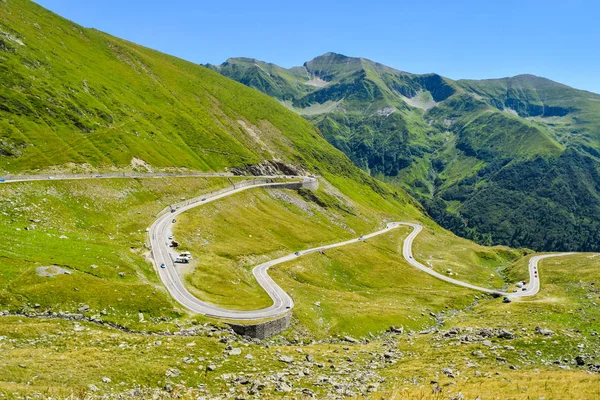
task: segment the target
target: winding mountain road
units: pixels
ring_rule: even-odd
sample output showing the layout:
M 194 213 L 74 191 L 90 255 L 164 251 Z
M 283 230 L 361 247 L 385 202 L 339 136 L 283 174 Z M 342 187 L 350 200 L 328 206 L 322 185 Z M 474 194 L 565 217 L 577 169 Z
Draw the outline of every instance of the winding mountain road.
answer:
M 288 186 L 290 183 L 269 183 L 257 182 L 241 187 L 229 189 L 210 196 L 200 197 L 193 200 L 169 213 L 160 216 L 150 228 L 150 239 L 154 263 L 159 276 L 172 296 L 181 304 L 191 311 L 209 316 L 234 320 L 253 320 L 280 316 L 288 312 L 294 305 L 293 299 L 268 275 L 268 269 L 275 265 L 293 260 L 299 257 L 320 251 L 352 244 L 386 233 L 401 226 L 411 226 L 413 230 L 404 241 L 403 250 L 403 256 L 410 265 L 441 280 L 471 289 L 496 295 L 503 295 L 509 297 L 533 296 L 539 291 L 540 285 L 537 269 L 538 262 L 544 258 L 568 255 L 573 253 L 550 254 L 535 256 L 529 262 L 530 284 L 525 290 L 515 293 L 509 293 L 482 287 L 454 279 L 439 273 L 429 268 L 415 260 L 412 254 L 412 245 L 415 238 L 423 229 L 422 225 L 406 222 L 389 222 L 384 229 L 356 238 L 345 241 L 296 252 L 264 263 L 257 266 L 252 271 L 259 284 L 273 300 L 273 305 L 264 309 L 245 311 L 225 309 L 200 300 L 190 293 L 185 287 L 173 261 L 169 248 L 168 239 L 173 218 L 178 215 L 190 209 L 252 188 L 263 187 L 275 188 Z M 304 178 L 306 182 L 315 178 Z
M 293 299 L 271 279 L 267 272 L 270 267 L 311 253 L 352 244 L 386 233 L 401 226 L 408 226 L 414 228 L 404 241 L 403 248 L 403 256 L 410 265 L 424 272 L 448 283 L 491 294 L 510 298 L 532 296 L 540 291 L 540 281 L 538 271 L 538 263 L 545 258 L 571 255 L 576 253 L 558 253 L 533 256 L 529 262 L 529 283 L 522 290 L 512 293 L 482 287 L 458 280 L 439 273 L 415 260 L 412 253 L 413 241 L 422 230 L 423 225 L 407 222 L 389 222 L 384 229 L 354 239 L 301 251 L 278 258 L 259 265 L 253 269 L 253 273 L 259 284 L 273 300 L 273 305 L 260 310 L 242 311 L 225 309 L 199 300 L 186 289 L 176 268 L 168 244 L 168 239 L 173 218 L 190 209 L 252 188 L 263 187 L 289 187 L 291 182 L 251 181 L 236 182 L 231 188 L 192 199 L 180 204 L 169 213 L 167 208 L 161 212 L 149 230 L 153 261 L 159 276 L 174 299 L 192 311 L 209 316 L 237 320 L 253 320 L 280 316 L 288 312 L 294 305 Z M 102 179 L 127 178 L 201 177 L 233 177 L 232 173 L 107 173 L 103 174 L 69 174 L 52 176 L 38 175 L 6 176 L 0 182 L 5 184 L 17 182 L 53 180 Z M 314 177 L 276 175 L 252 177 L 254 178 L 295 180 L 296 184 L 317 183 Z
M 437 278 L 450 283 L 475 290 L 492 294 L 506 296 L 511 298 L 518 297 L 532 296 L 538 293 L 540 288 L 540 280 L 537 272 L 537 268 L 539 261 L 545 258 L 570 255 L 575 253 L 561 253 L 541 255 L 532 257 L 529 262 L 529 271 L 530 279 L 526 289 L 513 293 L 504 292 L 497 290 L 485 288 L 452 278 L 437 272 L 415 260 L 412 254 L 412 244 L 417 235 L 424 229 L 421 225 L 412 223 L 401 223 L 399 224 L 413 227 L 413 230 L 404 241 L 403 250 L 403 255 L 410 265 Z

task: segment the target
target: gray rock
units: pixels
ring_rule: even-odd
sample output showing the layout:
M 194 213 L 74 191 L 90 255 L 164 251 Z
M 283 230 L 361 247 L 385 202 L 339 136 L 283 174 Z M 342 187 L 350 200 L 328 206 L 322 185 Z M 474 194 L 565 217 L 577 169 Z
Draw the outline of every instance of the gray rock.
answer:
M 292 387 L 286 383 L 284 382 L 278 382 L 275 387 L 275 389 L 277 392 L 281 392 L 288 393 L 292 391 Z
M 294 359 L 292 357 L 286 356 L 281 356 L 279 359 L 279 361 L 286 363 L 290 363 L 294 362 Z
M 478 350 L 474 350 L 471 354 L 475 357 L 482 359 L 487 357 L 486 356 L 482 351 Z
M 535 328 L 535 331 L 539 334 L 545 336 L 550 336 L 554 335 L 554 332 L 548 329 L 544 328 L 542 328 L 538 326 L 538 327 Z
M 361 343 L 358 340 L 350 336 L 344 336 L 344 340 L 351 343 L 356 343 L 354 344 Z
M 242 352 L 241 348 L 232 348 L 229 352 L 228 354 L 231 356 L 240 355 Z
M 453 369 L 447 368 L 443 368 L 442 371 L 444 374 L 451 378 L 455 378 L 455 376 L 452 370 Z
M 171 368 L 167 370 L 165 374 L 167 376 L 165 377 L 171 378 L 180 376 L 180 372 L 179 370 L 174 368 Z
M 404 328 L 402 327 L 398 327 L 392 326 L 391 328 L 390 326 L 390 331 L 394 333 L 401 334 L 405 333 L 404 332 Z
M 497 335 L 498 338 L 507 339 L 514 339 L 515 337 L 515 335 L 511 332 L 505 329 L 500 329 Z

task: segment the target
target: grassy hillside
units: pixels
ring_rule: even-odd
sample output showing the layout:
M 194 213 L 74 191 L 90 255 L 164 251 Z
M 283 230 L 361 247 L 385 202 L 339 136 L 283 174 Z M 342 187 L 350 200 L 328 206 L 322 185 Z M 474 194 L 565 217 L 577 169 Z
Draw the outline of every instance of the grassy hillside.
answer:
M 271 305 L 271 301 L 257 284 L 250 271 L 255 265 L 297 251 L 353 238 L 382 228 L 386 222 L 413 219 L 409 214 L 391 213 L 353 201 L 331 187 L 313 193 L 272 190 L 248 192 L 192 210 L 179 218 L 175 228 L 175 236 L 181 239 L 183 248 L 191 251 L 195 261 L 186 269 L 187 286 L 200 298 L 227 307 L 239 309 L 254 309 Z M 406 263 L 401 254 L 402 239 L 410 232 L 407 227 L 358 244 L 311 255 L 273 267 L 271 274 L 287 292 L 293 295 L 296 303 L 294 317 L 305 330 L 319 337 L 347 333 L 362 335 L 383 330 L 397 323 L 417 330 L 432 320 L 429 314 L 415 317 L 415 309 L 427 309 L 437 314 L 447 307 L 463 307 L 471 301 L 468 292 L 452 287 L 427 275 L 419 273 Z M 520 252 L 505 248 L 485 248 L 459 238 L 423 220 L 429 226 L 417 240 L 415 255 L 424 261 L 435 263 L 434 269 L 445 273 L 449 267 L 460 279 L 493 288 L 500 288 L 506 284 L 500 270 L 522 256 Z M 402 299 L 414 299 L 412 305 Z
M 596 290 L 590 282 L 598 279 L 593 255 L 578 256 L 575 275 L 568 260 L 553 260 L 539 269 L 544 283 L 548 281 L 548 296 L 511 304 L 433 279 L 408 266 L 399 255 L 406 228 L 351 246 L 315 254 L 275 267 L 271 274 L 296 300 L 291 327 L 285 334 L 258 344 L 235 335 L 221 322 L 189 314 L 173 301 L 159 281 L 148 256 L 146 229 L 166 205 L 231 185 L 229 178 L 115 179 L 10 183 L 0 185 L 0 243 L 0 394 L 5 397 L 86 398 L 103 395 L 122 398 L 213 397 L 352 396 L 389 397 L 412 390 L 431 393 L 430 381 L 437 379 L 449 395 L 461 390 L 474 396 L 512 387 L 509 381 L 515 381 L 522 396 L 563 394 L 566 388 L 591 396 L 597 392 L 594 366 L 598 359 Z M 321 175 L 319 191 L 251 190 L 179 215 L 174 234 L 195 256 L 186 276 L 187 286 L 205 300 L 237 308 L 265 305 L 265 297 L 250 277 L 251 267 L 262 260 L 318 244 L 335 242 L 375 230 L 391 219 L 419 221 L 427 227 L 415 242 L 415 256 L 439 271 L 450 269 L 462 279 L 491 287 L 505 286 L 524 276 L 524 252 L 501 247 L 483 247 L 453 235 L 433 223 L 405 192 L 380 183 L 355 167 L 348 158 L 328 144 L 310 124 L 266 96 L 203 68 L 71 23 L 28 1 L 0 2 L 0 133 L 0 167 L 4 173 L 65 170 L 102 170 L 134 168 L 220 170 L 268 161 L 285 170 L 306 170 Z M 431 94 L 417 93 L 421 102 L 437 101 L 460 88 L 432 74 L 414 80 Z M 516 336 L 511 339 L 492 337 L 490 350 L 479 333 L 461 344 L 449 329 L 479 329 L 509 328 Z M 461 368 L 480 349 L 487 353 L 485 361 L 476 360 L 480 373 L 445 377 L 440 368 Z M 387 68 L 360 61 L 373 84 L 382 84 L 376 72 Z M 430 130 L 440 143 L 447 143 L 425 121 L 410 117 L 405 122 Z M 557 331 L 553 342 L 533 332 L 536 324 Z M 551 137 L 549 154 L 564 145 Z M 388 333 L 390 325 L 405 327 L 404 334 Z M 295 68 L 285 79 L 292 81 L 304 72 Z M 458 163 L 471 163 L 478 158 L 465 155 Z M 428 144 L 420 135 L 412 135 L 416 142 Z M 584 356 L 585 365 L 578 365 L 575 356 Z
M 526 246 L 540 250 L 598 250 L 600 223 L 600 181 L 597 173 L 600 167 L 600 95 L 579 90 L 542 78 L 529 75 L 482 81 L 453 81 L 435 74 L 417 75 L 399 71 L 365 59 L 329 53 L 289 70 L 254 60 L 232 59 L 220 66 L 208 66 L 223 74 L 273 96 L 317 126 L 328 141 L 348 155 L 355 164 L 372 175 L 403 187 L 420 199 L 429 213 L 437 222 L 459 234 L 486 244 L 503 244 L 518 247 Z M 262 75 L 261 85 L 247 78 L 256 74 Z M 549 191 L 542 182 L 551 182 Z
M 278 338 L 255 344 L 217 328 L 186 324 L 177 329 L 195 329 L 195 336 L 151 336 L 126 333 L 85 322 L 4 317 L 0 320 L 0 362 L 4 373 L 0 383 L 0 392 L 7 396 L 82 397 L 102 394 L 125 397 L 178 396 L 185 398 L 212 396 L 231 390 L 236 396 L 260 395 L 264 397 L 303 396 L 309 390 L 318 397 L 335 396 L 338 390 L 372 398 L 430 398 L 441 391 L 442 398 L 462 395 L 466 398 L 497 398 L 499 393 L 508 398 L 523 399 L 541 397 L 567 399 L 595 399 L 599 394 L 597 373 L 590 373 L 599 359 L 597 290 L 589 282 L 600 279 L 594 254 L 583 254 L 574 259 L 558 258 L 544 261 L 539 269 L 544 282 L 541 297 L 502 305 L 501 300 L 479 299 L 462 311 L 449 311 L 443 316 L 439 331 L 397 334 L 388 333 L 357 344 L 341 341 L 312 342 L 298 338 Z M 509 273 L 518 279 L 525 273 L 526 259 L 512 266 Z M 572 272 L 573 261 L 585 282 Z M 538 334 L 537 327 L 551 331 L 548 335 Z M 241 349 L 241 355 L 230 355 L 231 348 Z M 281 356 L 290 357 L 290 363 L 280 361 Z M 315 361 L 306 361 L 309 354 Z
M 266 159 L 298 165 L 318 173 L 318 168 L 327 165 L 337 173 L 358 176 L 342 154 L 332 149 L 312 126 L 284 109 L 271 99 L 202 67 L 75 24 L 49 12 L 29 1 L 0 2 L 0 137 L 0 171 L 16 172 L 83 165 L 98 169 L 130 167 L 133 156 L 156 168 L 187 168 L 208 171 L 257 163 Z

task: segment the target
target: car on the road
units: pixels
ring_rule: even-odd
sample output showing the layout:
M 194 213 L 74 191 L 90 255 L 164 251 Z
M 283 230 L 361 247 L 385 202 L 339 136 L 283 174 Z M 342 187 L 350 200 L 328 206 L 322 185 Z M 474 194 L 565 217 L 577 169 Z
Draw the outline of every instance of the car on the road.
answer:
M 296 251 L 294 254 L 297 256 L 301 255 L 300 254 L 300 252 Z
M 57 179 L 53 176 L 49 176 L 48 179 L 52 180 Z
M 359 238 L 359 240 L 363 240 L 363 236 L 362 234 Z
M 163 262 L 160 266 L 160 268 L 163 268 L 163 270 L 166 266 Z
M 201 201 L 206 201 L 206 198 L 202 198 Z
M 5 178 L 1 177 L 0 178 L 0 182 L 5 182 Z
M 171 240 L 175 237 L 173 235 L 169 235 L 168 239 Z
M 528 288 L 524 287 L 523 286 L 522 291 L 526 291 L 527 289 Z
M 517 289 L 515 289 L 514 288 L 513 293 L 516 293 L 517 291 Z
M 176 223 L 176 219 L 174 219 L 173 218 L 172 223 Z

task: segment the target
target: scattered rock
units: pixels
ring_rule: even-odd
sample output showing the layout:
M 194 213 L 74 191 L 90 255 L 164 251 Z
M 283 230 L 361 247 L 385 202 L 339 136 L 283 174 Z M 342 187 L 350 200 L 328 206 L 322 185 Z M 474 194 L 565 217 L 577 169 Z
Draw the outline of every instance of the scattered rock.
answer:
M 454 372 L 449 368 L 443 368 L 442 370 L 442 374 L 443 373 L 450 378 L 455 378 Z
M 474 350 L 471 354 L 476 357 L 481 359 L 486 358 L 486 356 L 482 351 L 478 350 Z
M 282 392 L 287 393 L 292 391 L 292 387 L 286 383 L 284 382 L 278 382 L 275 387 L 275 390 L 278 392 Z
M 357 344 L 360 343 L 358 340 L 350 336 L 344 336 L 344 340 L 348 342 Z
M 229 350 L 228 354 L 231 356 L 241 355 L 242 351 L 241 348 L 231 348 L 233 349 Z
M 515 335 L 511 332 L 507 330 L 502 328 L 503 329 L 500 329 L 497 335 L 498 338 L 505 339 L 514 339 L 515 337 Z
M 167 370 L 165 374 L 167 376 L 165 377 L 171 378 L 180 376 L 180 372 L 179 370 L 174 368 L 171 368 Z
M 390 329 L 391 332 L 399 334 L 403 334 L 404 333 L 404 329 L 403 327 L 399 327 L 391 326 Z
M 538 327 L 535 328 L 535 331 L 539 334 L 545 336 L 550 336 L 554 335 L 554 332 L 548 329 L 544 328 L 542 328 L 538 326 Z

